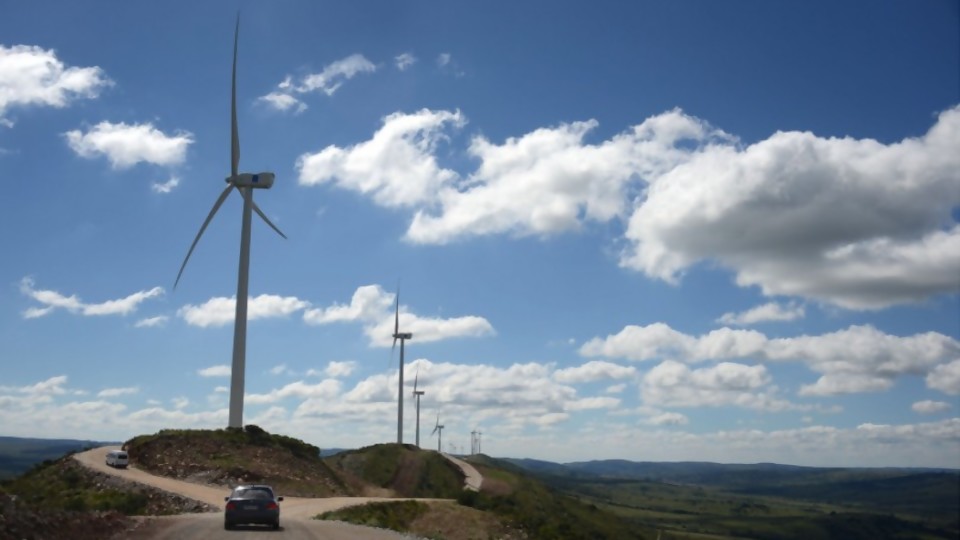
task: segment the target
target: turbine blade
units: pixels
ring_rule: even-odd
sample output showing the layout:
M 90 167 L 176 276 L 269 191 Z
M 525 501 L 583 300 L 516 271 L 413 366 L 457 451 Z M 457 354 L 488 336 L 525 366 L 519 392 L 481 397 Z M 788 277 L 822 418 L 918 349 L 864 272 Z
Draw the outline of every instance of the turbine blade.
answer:
M 287 239 L 286 235 L 275 226 L 260 209 L 253 200 L 251 190 L 250 188 L 242 189 L 238 188 L 243 197 L 248 201 L 254 211 L 276 232 L 285 239 Z
M 395 348 L 397 340 L 398 339 L 394 338 L 393 343 L 393 345 L 391 349 L 391 354 L 388 363 L 388 368 L 389 370 L 392 365 L 392 363 L 395 351 Z
M 415 382 L 414 387 L 413 394 L 415 397 L 417 390 L 418 377 L 419 367 L 419 363 L 417 363 L 417 368 L 415 374 Z
M 236 107 L 236 78 L 237 58 L 239 23 L 240 21 L 238 12 L 236 21 L 232 71 L 231 100 L 231 177 L 235 177 L 238 173 L 238 167 L 240 155 L 240 151 Z
M 174 285 L 174 289 L 175 289 L 190 257 L 203 233 L 211 221 L 213 217 L 226 199 L 234 185 L 231 182 L 225 189 L 216 201 L 207 217 L 198 232 L 182 264 Z

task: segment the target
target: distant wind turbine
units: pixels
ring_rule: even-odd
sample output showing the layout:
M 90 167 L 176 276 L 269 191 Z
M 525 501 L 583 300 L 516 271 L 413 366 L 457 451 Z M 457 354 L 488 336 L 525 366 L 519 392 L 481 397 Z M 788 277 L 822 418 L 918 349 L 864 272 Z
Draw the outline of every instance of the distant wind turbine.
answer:
M 438 433 L 438 452 L 442 452 L 442 431 L 445 426 L 439 423 L 439 414 L 438 412 L 435 427 L 431 433 L 431 437 L 434 433 Z
M 419 429 L 420 415 L 420 405 L 421 397 L 426 393 L 421 390 L 417 390 L 418 376 L 419 368 L 420 364 L 418 362 L 417 366 L 417 370 L 415 376 L 415 382 L 414 386 L 413 395 L 416 401 L 416 445 L 419 449 L 420 445 L 420 433 Z
M 398 410 L 397 441 L 398 445 L 403 443 L 403 401 L 404 359 L 405 341 L 412 338 L 413 333 L 399 333 L 399 306 L 400 290 L 398 285 L 396 297 L 395 320 L 395 326 L 393 336 L 394 339 L 391 351 L 391 357 L 396 346 L 397 340 L 400 340 L 399 382 L 398 399 Z
M 238 173 L 240 151 L 236 107 L 236 76 L 239 22 L 238 13 L 235 30 L 231 92 L 231 174 L 226 180 L 227 186 L 216 201 L 196 236 L 180 268 L 174 285 L 175 289 L 183 273 L 188 261 L 203 233 L 231 191 L 235 188 L 244 199 L 242 221 L 233 346 L 229 418 L 229 427 L 243 427 L 243 406 L 245 379 L 245 362 L 250 247 L 251 210 L 255 212 L 275 231 L 282 237 L 287 238 L 266 216 L 253 200 L 253 189 L 269 189 L 273 184 L 275 176 L 273 172 L 249 173 Z

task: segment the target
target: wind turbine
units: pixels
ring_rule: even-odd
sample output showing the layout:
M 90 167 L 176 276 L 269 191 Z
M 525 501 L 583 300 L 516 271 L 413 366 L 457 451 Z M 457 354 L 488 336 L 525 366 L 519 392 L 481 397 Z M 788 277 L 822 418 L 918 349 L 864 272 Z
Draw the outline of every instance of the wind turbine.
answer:
M 434 433 L 438 433 L 438 452 L 442 452 L 442 431 L 445 426 L 439 423 L 439 413 L 438 413 L 435 427 L 431 433 L 431 437 Z
M 419 369 L 419 362 L 417 365 L 417 370 L 415 376 L 415 382 L 414 386 L 413 395 L 416 401 L 416 445 L 419 449 L 420 445 L 420 433 L 419 429 L 420 413 L 420 403 L 421 397 L 425 392 L 421 390 L 417 390 L 418 375 Z
M 249 269 L 251 212 L 255 212 L 275 231 L 282 237 L 287 238 L 266 216 L 253 200 L 253 189 L 269 189 L 273 184 L 275 175 L 271 172 L 251 173 L 238 173 L 240 152 L 236 106 L 236 77 L 239 19 L 239 13 L 236 20 L 233 56 L 231 94 L 231 175 L 225 179 L 227 186 L 217 199 L 196 236 L 181 266 L 174 286 L 175 290 L 188 261 L 203 233 L 216 213 L 234 188 L 240 193 L 244 201 L 243 207 L 233 347 L 230 396 L 229 427 L 242 427 L 244 389 Z
M 399 303 L 400 291 L 398 285 L 396 297 L 395 320 L 395 326 L 393 336 L 394 339 L 391 351 L 391 357 L 396 346 L 397 340 L 400 340 L 399 384 L 398 397 L 398 415 L 397 438 L 397 444 L 402 444 L 403 440 L 403 391 L 404 359 L 405 341 L 412 338 L 413 333 L 399 333 Z

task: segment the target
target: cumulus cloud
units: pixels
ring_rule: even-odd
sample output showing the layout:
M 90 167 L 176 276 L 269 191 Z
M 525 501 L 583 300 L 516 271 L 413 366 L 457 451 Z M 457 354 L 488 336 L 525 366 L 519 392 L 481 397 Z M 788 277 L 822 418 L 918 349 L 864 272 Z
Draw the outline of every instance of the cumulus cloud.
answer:
M 378 285 L 359 286 L 352 296 L 350 304 L 335 304 L 326 308 L 315 308 L 307 309 L 304 314 L 304 320 L 310 324 L 320 325 L 335 322 L 368 321 L 375 321 L 383 317 L 384 312 L 392 307 L 394 295 L 386 292 Z
M 960 358 L 947 363 L 937 366 L 927 375 L 926 380 L 927 386 L 950 395 L 960 395 Z
M 466 121 L 459 112 L 423 110 L 412 114 L 395 113 L 384 118 L 382 127 L 376 132 L 371 140 L 343 148 L 331 145 L 315 153 L 304 153 L 296 161 L 300 185 L 312 186 L 330 182 L 338 187 L 371 195 L 376 203 L 388 207 L 417 205 L 432 201 L 442 186 L 457 180 L 457 175 L 454 171 L 440 167 L 433 153 L 440 141 L 445 138 L 442 131 L 447 126 L 460 127 Z
M 69 312 L 86 316 L 113 315 L 128 315 L 136 311 L 140 304 L 149 299 L 161 296 L 164 292 L 163 287 L 155 287 L 149 290 L 136 292 L 126 297 L 94 304 L 83 303 L 76 295 L 66 296 L 56 291 L 35 289 L 35 281 L 29 277 L 24 277 L 19 284 L 21 293 L 40 303 L 44 307 L 30 307 L 23 314 L 24 318 L 38 318 L 46 315 L 57 309 L 63 309 Z
M 724 324 L 739 326 L 747 326 L 764 322 L 777 322 L 790 321 L 800 319 L 805 316 L 805 310 L 803 306 L 792 303 L 788 305 L 782 305 L 778 303 L 771 302 L 750 309 L 740 313 L 728 312 L 719 317 L 716 322 Z
M 399 55 L 395 57 L 395 65 L 399 71 L 404 71 L 410 67 L 418 60 L 412 53 L 407 52 Z
M 101 391 L 97 393 L 97 397 L 116 397 L 126 395 L 130 395 L 135 394 L 139 392 L 139 387 L 119 387 L 117 388 L 108 388 Z
M 9 47 L 0 45 L 0 125 L 12 126 L 13 122 L 7 116 L 8 111 L 16 107 L 39 106 L 64 107 L 74 100 L 96 98 L 102 89 L 113 84 L 100 67 L 68 67 L 58 59 L 54 50 L 46 50 L 38 46 L 16 45 Z
M 347 377 L 352 374 L 356 366 L 356 362 L 350 361 L 330 361 L 324 371 L 327 376 L 332 378 Z
M 676 361 L 668 360 L 651 369 L 643 378 L 641 385 L 641 394 L 645 403 L 657 406 L 688 407 L 704 407 L 734 406 L 769 411 L 798 410 L 810 408 L 791 403 L 775 396 L 777 388 L 771 385 L 771 378 L 764 366 L 760 365 L 749 366 L 730 362 L 722 362 L 714 366 L 692 370 L 686 365 Z
M 729 143 L 704 146 L 683 163 L 650 179 L 644 198 L 629 219 L 625 237 L 631 245 L 620 263 L 669 282 L 677 282 L 684 271 L 700 261 L 713 260 L 733 271 L 740 286 L 758 286 L 767 295 L 804 296 L 852 309 L 875 309 L 903 302 L 915 302 L 939 293 L 956 292 L 960 255 L 960 228 L 950 215 L 960 202 L 957 186 L 960 155 L 950 150 L 960 144 L 960 107 L 943 112 L 934 126 L 923 136 L 886 145 L 871 139 L 823 138 L 808 132 L 780 132 L 744 148 Z
M 298 114 L 307 108 L 305 104 L 294 96 L 298 94 L 305 94 L 319 91 L 331 97 L 345 82 L 359 74 L 376 72 L 377 67 L 361 54 L 354 54 L 325 66 L 321 72 L 305 75 L 296 82 L 289 76 L 277 86 L 277 89 L 257 99 L 267 105 L 282 111 L 291 111 Z
M 334 379 L 327 379 L 316 384 L 311 384 L 300 381 L 294 382 L 264 394 L 247 394 L 244 399 L 246 403 L 253 405 L 259 404 L 272 403 L 291 397 L 306 399 L 314 398 L 319 399 L 332 399 L 340 394 L 342 382 Z
M 951 406 L 949 403 L 940 401 L 924 400 L 913 403 L 911 407 L 913 411 L 922 414 L 934 414 L 948 410 Z
M 236 297 L 215 297 L 202 304 L 198 305 L 187 304 L 178 310 L 178 315 L 191 325 L 201 327 L 211 327 L 223 326 L 234 321 L 236 306 Z M 248 320 L 284 317 L 309 307 L 310 303 L 294 297 L 282 297 L 277 295 L 264 294 L 248 299 Z
M 295 114 L 299 114 L 303 112 L 307 109 L 307 105 L 298 99 L 289 94 L 278 92 L 272 92 L 266 95 L 261 96 L 258 100 L 277 110 L 286 112 L 289 111 Z
M 674 412 L 664 412 L 650 417 L 644 422 L 648 424 L 658 426 L 670 425 L 674 426 L 681 425 L 685 425 L 689 423 L 688 417 L 680 413 Z
M 320 325 L 336 322 L 360 322 L 364 324 L 364 331 L 373 346 L 387 347 L 392 345 L 395 322 L 393 307 L 395 295 L 385 291 L 378 285 L 360 286 L 354 293 L 350 304 L 335 304 L 326 308 L 312 308 L 305 311 L 304 320 L 307 324 Z M 478 337 L 494 334 L 494 328 L 484 317 L 468 316 L 449 318 L 440 318 L 422 317 L 409 312 L 407 306 L 401 305 L 399 317 L 400 328 L 404 332 L 413 333 L 416 341 L 425 343 L 460 337 Z
M 953 384 L 960 394 L 960 360 L 955 383 L 950 382 L 950 368 L 938 365 L 960 354 L 960 342 L 946 335 L 930 332 L 903 337 L 886 334 L 871 326 L 852 326 L 847 329 L 821 335 L 770 339 L 758 331 L 723 328 L 698 337 L 683 334 L 662 323 L 655 323 L 644 327 L 631 325 L 614 335 L 589 340 L 579 350 L 583 356 L 594 357 L 623 358 L 636 361 L 668 359 L 690 362 L 713 361 L 750 358 L 759 361 L 790 361 L 801 362 L 822 375 L 815 383 L 800 387 L 800 395 L 826 395 L 883 390 L 890 387 L 896 377 L 908 374 L 923 375 L 939 368 L 945 374 L 934 382 L 948 388 Z
M 177 176 L 173 176 L 165 182 L 155 182 L 151 184 L 151 189 L 156 193 L 163 194 L 167 194 L 173 191 L 180 184 L 180 180 Z
M 591 361 L 579 366 L 557 370 L 554 374 L 554 378 L 559 382 L 568 384 L 593 382 L 601 380 L 613 380 L 632 379 L 637 373 L 634 367 L 621 365 L 603 361 Z
M 960 227 L 951 213 L 960 203 L 960 154 L 951 150 L 960 145 L 960 106 L 943 112 L 925 135 L 888 144 L 868 139 L 824 138 L 808 132 L 779 132 L 750 145 L 680 110 L 666 111 L 601 142 L 588 142 L 598 123 L 592 120 L 559 124 L 496 143 L 476 135 L 465 152 L 478 163 L 474 171 L 461 173 L 438 166 L 436 144 L 450 128 L 461 127 L 460 112 L 430 111 L 390 115 L 371 140 L 343 148 L 332 146 L 313 154 L 304 154 L 297 162 L 302 185 L 328 183 L 365 194 L 384 207 L 410 207 L 414 214 L 404 238 L 414 243 L 443 244 L 474 236 L 500 234 L 547 236 L 581 228 L 585 223 L 617 221 L 625 226 L 620 264 L 656 279 L 678 284 L 687 270 L 704 262 L 730 270 L 739 286 L 757 286 L 765 295 L 801 297 L 858 310 L 922 301 L 934 295 L 957 292 L 960 267 Z M 744 322 L 800 317 L 798 309 L 768 309 L 739 315 Z
M 216 365 L 198 370 L 197 373 L 202 377 L 229 377 L 232 371 L 230 365 Z
M 106 157 L 114 169 L 125 169 L 142 162 L 163 166 L 179 165 L 185 160 L 187 147 L 194 142 L 193 135 L 188 132 L 178 132 L 173 135 L 168 135 L 157 129 L 150 123 L 139 124 L 113 123 L 105 121 L 94 126 L 84 133 L 80 130 L 67 131 L 64 135 L 70 148 L 81 157 L 90 159 L 100 156 Z

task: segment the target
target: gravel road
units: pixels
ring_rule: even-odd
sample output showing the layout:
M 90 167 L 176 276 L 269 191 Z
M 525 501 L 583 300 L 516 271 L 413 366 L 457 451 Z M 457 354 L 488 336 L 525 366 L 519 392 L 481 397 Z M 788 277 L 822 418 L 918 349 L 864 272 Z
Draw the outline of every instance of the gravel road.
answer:
M 315 540 L 394 540 L 409 539 L 414 537 L 389 531 L 337 522 L 319 521 L 310 518 L 320 513 L 369 502 L 403 500 L 399 499 L 368 497 L 338 497 L 313 499 L 309 498 L 285 497 L 281 505 L 281 531 L 274 531 L 259 527 L 240 528 L 230 531 L 223 530 L 223 515 L 219 513 L 181 515 L 148 519 L 127 537 L 134 540 L 232 540 L 267 533 L 300 539 Z M 73 455 L 75 460 L 89 468 L 204 502 L 221 509 L 229 490 L 221 487 L 196 484 L 174 479 L 156 476 L 133 467 L 125 469 L 115 469 L 104 464 L 108 451 L 120 449 L 113 447 L 102 447 Z M 424 501 L 438 501 L 444 499 L 414 499 Z

